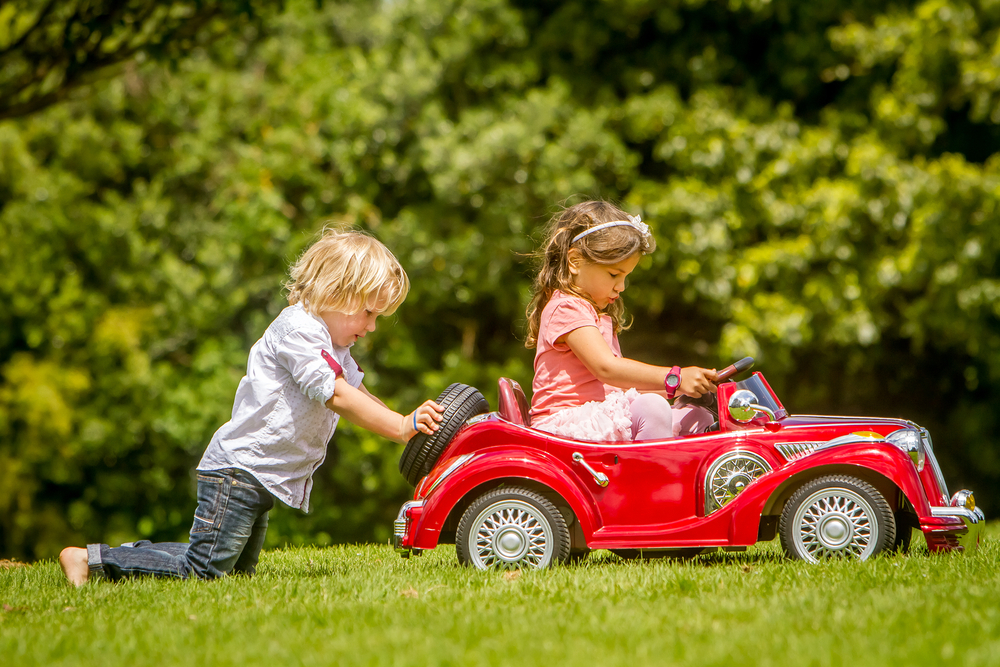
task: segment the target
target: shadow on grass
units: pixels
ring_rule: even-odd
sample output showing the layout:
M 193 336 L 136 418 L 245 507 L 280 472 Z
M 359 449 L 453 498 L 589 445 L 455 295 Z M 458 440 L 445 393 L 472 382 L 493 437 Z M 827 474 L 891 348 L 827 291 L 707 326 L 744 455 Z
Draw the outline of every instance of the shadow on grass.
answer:
M 578 563 L 590 567 L 615 567 L 624 563 L 637 562 L 652 564 L 659 563 L 708 568 L 734 566 L 753 566 L 769 564 L 790 565 L 800 562 L 789 559 L 778 545 L 766 543 L 743 551 L 714 551 L 692 555 L 684 554 L 682 549 L 674 553 L 645 550 L 641 554 L 636 550 L 627 550 L 633 552 L 619 555 L 611 551 L 597 551 Z M 934 556 L 927 550 L 926 546 L 921 545 L 903 553 L 885 553 L 875 557 L 879 559 L 916 558 L 926 558 Z M 573 567 L 575 563 L 570 563 L 566 567 Z
M 767 563 L 789 562 L 779 550 L 767 549 L 757 549 L 741 552 L 716 552 L 696 554 L 675 553 L 644 550 L 640 553 L 636 550 L 629 550 L 621 554 L 608 551 L 597 551 L 580 563 L 590 566 L 619 566 L 625 563 L 637 563 L 710 567 L 741 565 L 761 565 Z

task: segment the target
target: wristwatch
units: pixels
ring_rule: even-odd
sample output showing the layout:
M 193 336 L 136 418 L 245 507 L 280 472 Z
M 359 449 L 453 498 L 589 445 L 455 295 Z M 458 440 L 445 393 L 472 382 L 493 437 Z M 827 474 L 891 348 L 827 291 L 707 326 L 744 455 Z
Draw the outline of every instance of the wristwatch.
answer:
M 673 366 L 664 379 L 664 388 L 668 399 L 673 399 L 681 383 L 681 368 L 678 366 Z

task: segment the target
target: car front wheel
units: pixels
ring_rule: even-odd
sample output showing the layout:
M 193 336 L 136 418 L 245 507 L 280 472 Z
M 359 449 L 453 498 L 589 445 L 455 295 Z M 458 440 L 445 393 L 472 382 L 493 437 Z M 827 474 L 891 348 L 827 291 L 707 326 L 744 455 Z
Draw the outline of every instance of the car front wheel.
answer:
M 517 487 L 501 487 L 485 493 L 472 503 L 463 514 L 456 535 L 457 554 L 460 562 L 484 570 L 494 567 L 526 567 L 545 568 L 556 562 L 565 562 L 570 556 L 570 535 L 563 516 L 547 498 L 531 490 Z
M 790 558 L 812 562 L 835 558 L 852 558 L 863 561 L 894 546 L 896 539 L 896 525 L 893 513 L 885 499 L 872 485 L 860 479 L 849 476 L 835 475 L 812 480 L 802 485 L 791 497 L 782 512 L 779 524 L 779 531 L 783 548 Z

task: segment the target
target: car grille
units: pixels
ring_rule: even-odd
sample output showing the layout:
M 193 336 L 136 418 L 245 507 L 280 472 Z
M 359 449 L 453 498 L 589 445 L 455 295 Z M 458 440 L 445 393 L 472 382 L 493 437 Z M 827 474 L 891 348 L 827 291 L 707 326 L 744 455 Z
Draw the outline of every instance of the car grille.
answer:
M 798 443 L 786 443 L 774 445 L 786 460 L 791 461 L 804 457 L 822 447 L 825 443 L 815 442 L 802 442 Z

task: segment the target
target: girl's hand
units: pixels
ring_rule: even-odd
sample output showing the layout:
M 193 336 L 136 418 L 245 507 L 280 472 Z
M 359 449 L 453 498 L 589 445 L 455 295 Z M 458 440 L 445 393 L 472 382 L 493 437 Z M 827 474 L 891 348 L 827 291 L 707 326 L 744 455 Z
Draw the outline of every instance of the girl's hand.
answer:
M 681 370 L 681 383 L 678 389 L 677 393 L 687 395 L 693 398 L 699 398 L 703 395 L 708 393 L 717 391 L 716 383 L 718 376 L 715 369 L 706 369 L 698 367 L 686 367 Z
M 413 412 L 403 418 L 400 425 L 400 437 L 404 443 L 415 436 L 418 432 L 431 435 L 439 429 L 438 422 L 442 421 L 443 407 L 431 400 L 427 400 Z

